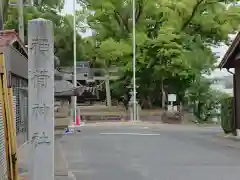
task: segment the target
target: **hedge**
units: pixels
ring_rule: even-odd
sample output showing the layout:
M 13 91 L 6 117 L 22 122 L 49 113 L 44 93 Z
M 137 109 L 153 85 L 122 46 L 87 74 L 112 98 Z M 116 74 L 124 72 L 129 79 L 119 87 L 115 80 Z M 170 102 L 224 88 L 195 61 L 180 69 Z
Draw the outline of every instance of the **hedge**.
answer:
M 233 102 L 233 97 L 228 97 L 224 99 L 223 99 L 221 103 L 221 126 L 223 130 L 226 134 L 233 133 L 234 133 L 236 129 L 234 121 L 234 115 L 233 106 L 234 100 Z

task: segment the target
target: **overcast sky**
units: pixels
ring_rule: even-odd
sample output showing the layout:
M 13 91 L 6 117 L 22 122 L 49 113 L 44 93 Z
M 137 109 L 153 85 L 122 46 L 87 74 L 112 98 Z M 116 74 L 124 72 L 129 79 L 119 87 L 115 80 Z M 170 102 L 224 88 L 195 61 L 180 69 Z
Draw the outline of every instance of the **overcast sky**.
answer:
M 72 14 L 73 12 L 73 4 L 74 0 L 65 0 L 64 13 Z M 218 48 L 213 48 L 213 51 L 217 53 L 220 58 L 219 57 L 219 62 L 224 55 L 227 50 L 228 47 L 227 46 L 223 46 Z M 219 69 L 213 72 L 211 76 L 218 76 L 216 77 L 230 75 L 228 72 L 222 70 L 221 72 Z M 88 31 L 84 34 L 80 34 L 83 36 L 87 36 L 91 34 L 91 33 L 92 32 Z M 76 7 L 79 8 L 79 6 Z

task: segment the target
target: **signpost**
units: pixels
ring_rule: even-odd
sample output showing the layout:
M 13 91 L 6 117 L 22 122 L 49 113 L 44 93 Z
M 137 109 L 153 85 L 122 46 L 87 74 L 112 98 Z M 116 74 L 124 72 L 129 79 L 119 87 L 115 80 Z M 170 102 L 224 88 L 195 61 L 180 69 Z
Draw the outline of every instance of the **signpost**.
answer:
M 168 104 L 168 111 L 174 111 L 173 101 L 174 103 L 176 100 L 176 94 L 168 94 L 168 102 L 172 103 L 170 105 L 170 107 Z
M 29 168 L 29 179 L 34 180 L 54 180 L 54 50 L 54 43 L 53 26 L 52 22 L 44 19 L 37 19 L 29 21 L 28 26 L 28 70 L 29 68 L 28 77 L 29 107 L 28 111 L 29 115 L 29 138 L 31 149 L 31 159 Z

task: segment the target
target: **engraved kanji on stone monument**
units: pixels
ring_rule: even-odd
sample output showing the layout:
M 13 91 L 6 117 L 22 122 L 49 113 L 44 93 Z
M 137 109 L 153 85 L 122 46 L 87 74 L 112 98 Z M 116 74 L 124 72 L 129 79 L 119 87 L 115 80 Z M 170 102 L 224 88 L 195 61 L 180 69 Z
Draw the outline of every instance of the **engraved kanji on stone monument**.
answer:
M 38 69 L 34 72 L 32 72 L 31 83 L 33 83 L 35 88 L 45 88 L 47 87 L 47 83 L 48 79 L 50 76 L 48 75 L 48 71 L 45 69 Z
M 49 112 L 50 107 L 48 105 L 44 104 L 34 104 L 32 108 L 33 117 L 34 116 L 36 117 L 34 118 L 42 117 L 43 115 L 45 121 L 45 117 L 47 117 Z
M 51 142 L 45 132 L 40 132 L 42 133 L 37 132 L 36 131 L 32 137 L 31 144 L 33 144 L 35 148 L 39 147 L 37 146 L 43 144 L 47 144 L 47 145 L 51 144 Z
M 49 39 L 41 38 L 34 38 L 36 39 L 32 39 L 32 43 L 30 45 L 29 49 L 31 53 L 36 54 L 38 52 L 43 53 L 43 54 L 49 51 L 50 47 L 48 40 Z

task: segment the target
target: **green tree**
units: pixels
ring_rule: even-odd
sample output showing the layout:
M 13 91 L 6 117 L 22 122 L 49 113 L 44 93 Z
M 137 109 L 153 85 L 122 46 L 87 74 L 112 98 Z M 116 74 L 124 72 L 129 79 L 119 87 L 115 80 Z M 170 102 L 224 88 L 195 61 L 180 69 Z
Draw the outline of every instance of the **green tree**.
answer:
M 60 59 L 61 65 L 62 66 L 68 66 L 73 64 L 73 58 L 74 60 L 73 53 L 73 22 L 73 18 L 71 15 L 67 15 L 63 17 L 62 16 L 60 26 L 55 26 L 55 55 Z M 77 61 L 81 60 L 84 58 L 83 55 L 82 51 L 83 51 L 83 42 L 79 34 L 77 34 L 76 41 L 77 57 Z
M 218 112 L 220 108 L 221 101 L 227 97 L 229 96 L 227 94 L 211 88 L 211 86 L 212 82 L 204 77 L 198 77 L 193 83 L 190 88 L 187 89 L 186 93 L 185 100 L 189 106 L 193 109 L 193 112 L 200 122 L 207 122 L 212 119 L 211 118 L 219 116 Z
M 52 21 L 54 26 L 55 40 L 55 55 L 59 58 L 61 66 L 67 65 L 71 65 L 73 62 L 73 25 L 72 23 L 74 18 L 70 15 L 62 15 L 58 12 L 61 12 L 64 4 L 64 0 L 42 0 L 41 4 L 37 4 L 33 7 L 27 6 L 24 7 L 24 16 L 25 42 L 27 42 L 27 36 L 28 30 L 27 28 L 28 24 L 28 20 L 39 18 L 44 18 Z M 5 22 L 5 29 L 14 29 L 18 32 L 18 11 L 16 7 L 9 6 L 7 12 L 7 18 Z M 77 35 L 77 60 L 82 60 L 82 46 L 81 39 L 80 35 Z
M 164 97 L 164 91 L 177 93 L 179 101 L 183 101 L 185 90 L 189 88 L 201 74 L 211 72 L 216 59 L 210 48 L 213 45 L 217 45 L 221 42 L 228 42 L 228 34 L 238 29 L 240 19 L 240 10 L 239 6 L 229 6 L 227 9 L 225 4 L 238 2 L 234 0 L 225 1 L 208 0 L 136 0 L 136 22 L 137 58 L 137 84 L 139 85 L 138 96 L 143 106 L 151 107 L 156 102 Z M 93 48 L 95 55 L 95 60 L 105 65 L 117 65 L 124 74 L 120 81 L 114 82 L 125 86 L 129 83 L 132 75 L 132 50 L 131 46 L 132 38 L 132 0 L 78 0 L 82 5 L 84 12 L 88 12 L 87 21 L 94 33 L 92 40 L 95 40 L 95 47 Z M 127 91 L 122 91 L 123 95 Z

